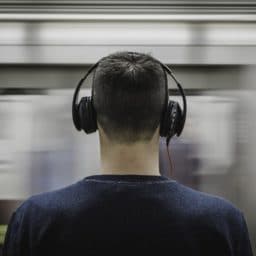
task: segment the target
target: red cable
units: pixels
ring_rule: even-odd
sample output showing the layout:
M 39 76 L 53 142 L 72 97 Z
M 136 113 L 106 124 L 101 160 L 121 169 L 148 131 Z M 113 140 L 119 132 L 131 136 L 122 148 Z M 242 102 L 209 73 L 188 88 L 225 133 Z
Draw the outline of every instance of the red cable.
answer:
M 173 166 L 170 154 L 168 145 L 167 147 L 167 151 L 169 162 L 169 172 L 171 178 L 173 174 Z

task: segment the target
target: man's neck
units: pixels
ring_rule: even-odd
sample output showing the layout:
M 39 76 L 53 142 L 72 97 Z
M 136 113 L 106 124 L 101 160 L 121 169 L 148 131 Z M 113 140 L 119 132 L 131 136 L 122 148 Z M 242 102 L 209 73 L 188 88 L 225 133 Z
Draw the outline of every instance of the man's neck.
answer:
M 159 171 L 159 167 L 158 146 L 152 143 L 145 144 L 141 143 L 130 145 L 101 145 L 101 174 L 108 174 L 125 175 L 129 174 L 134 175 L 160 175 Z

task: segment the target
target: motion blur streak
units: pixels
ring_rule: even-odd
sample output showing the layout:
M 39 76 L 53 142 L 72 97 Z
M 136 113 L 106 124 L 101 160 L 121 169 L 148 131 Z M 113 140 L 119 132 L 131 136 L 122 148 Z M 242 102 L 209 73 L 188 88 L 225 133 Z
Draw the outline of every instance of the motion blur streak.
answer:
M 90 65 L 109 53 L 121 50 L 137 51 L 149 53 L 170 66 L 186 91 L 188 102 L 188 118 L 182 137 L 171 140 L 170 149 L 173 166 L 173 177 L 182 183 L 196 189 L 225 197 L 234 203 L 244 212 L 248 225 L 253 249 L 255 254 L 256 234 L 256 156 L 256 121 L 255 117 L 256 105 L 256 4 L 254 0 L 225 0 L 215 1 L 209 0 L 173 1 L 140 0 L 134 1 L 81 0 L 75 1 L 20 0 L 4 1 L 0 0 L 0 248 L 2 242 L 10 214 L 22 201 L 31 195 L 56 189 L 72 183 L 86 176 L 100 172 L 98 134 L 77 133 L 73 126 L 71 116 L 71 101 L 74 87 Z M 169 165 L 164 140 L 161 139 L 159 145 L 159 164 L 162 175 L 169 175 L 168 169 Z M 171 98 L 179 101 L 180 97 L 176 96 L 175 86 L 170 80 L 169 85 Z M 81 95 L 90 95 L 91 84 L 89 79 Z

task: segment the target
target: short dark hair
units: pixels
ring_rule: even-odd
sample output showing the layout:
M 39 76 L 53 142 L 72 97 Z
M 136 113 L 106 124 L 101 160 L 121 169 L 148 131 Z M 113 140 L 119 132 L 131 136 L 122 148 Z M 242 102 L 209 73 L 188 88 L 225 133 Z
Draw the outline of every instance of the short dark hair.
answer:
M 119 52 L 108 55 L 100 60 L 94 74 L 93 85 L 93 102 L 97 115 L 97 120 L 109 139 L 115 142 L 128 144 L 138 141 L 147 141 L 151 139 L 160 122 L 165 104 L 166 94 L 166 75 L 160 63 L 148 54 L 125 52 Z

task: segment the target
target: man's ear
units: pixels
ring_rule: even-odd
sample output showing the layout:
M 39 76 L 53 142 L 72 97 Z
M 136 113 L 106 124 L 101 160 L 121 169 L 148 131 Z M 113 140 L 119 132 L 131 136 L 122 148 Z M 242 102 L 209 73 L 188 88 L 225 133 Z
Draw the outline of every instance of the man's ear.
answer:
M 104 132 L 101 126 L 97 120 L 97 125 L 100 137 L 101 135 L 102 137 L 102 135 Z
M 160 135 L 160 124 L 159 124 L 156 129 L 154 135 L 154 136 L 159 137 Z
M 99 134 L 100 140 L 104 140 L 104 141 L 108 140 L 108 139 L 103 129 L 97 120 L 97 125 Z

